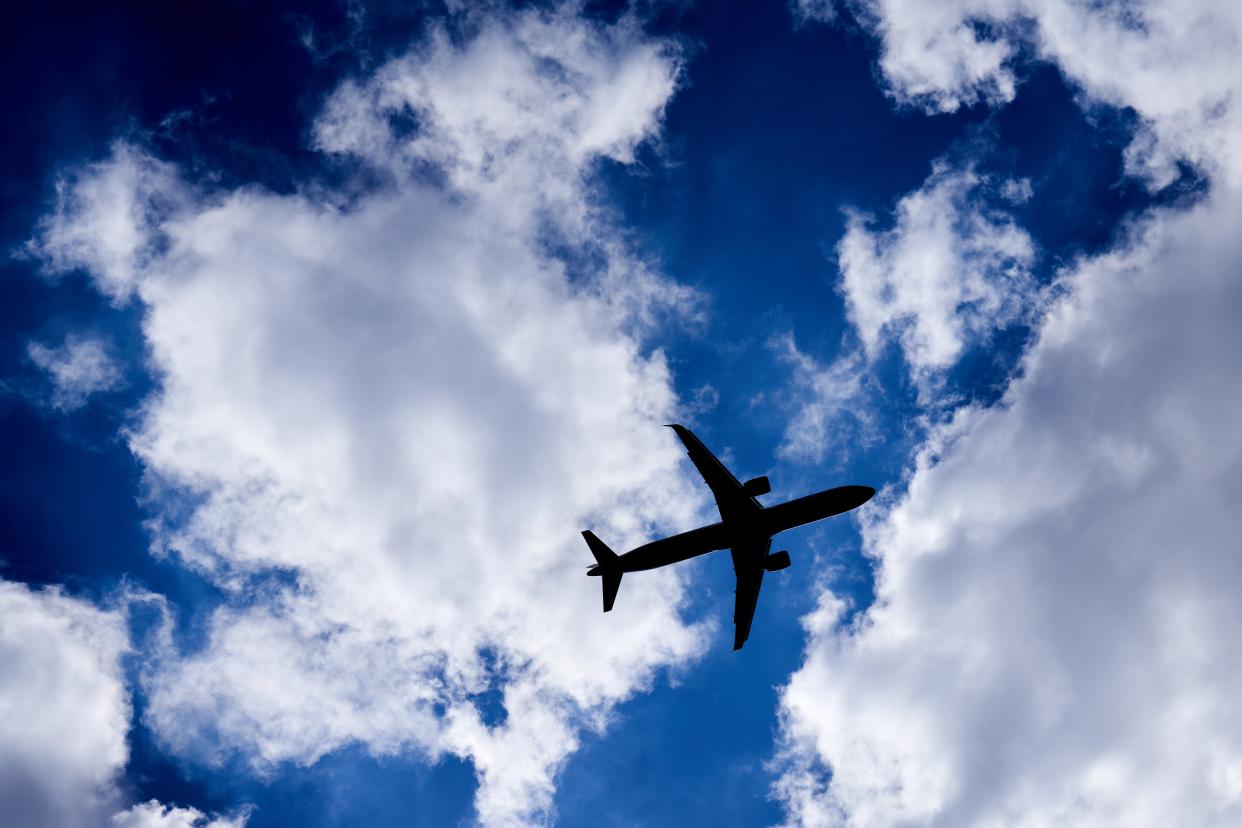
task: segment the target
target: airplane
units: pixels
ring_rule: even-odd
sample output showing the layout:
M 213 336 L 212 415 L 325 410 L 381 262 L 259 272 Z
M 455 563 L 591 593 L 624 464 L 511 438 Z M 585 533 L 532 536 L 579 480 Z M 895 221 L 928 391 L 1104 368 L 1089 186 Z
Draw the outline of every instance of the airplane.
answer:
M 735 626 L 734 652 L 747 642 L 764 573 L 782 570 L 790 566 L 788 551 L 771 552 L 772 539 L 777 533 L 855 509 L 872 498 L 876 490 L 868 486 L 847 485 L 823 491 L 770 507 L 763 506 L 756 497 L 771 492 L 767 476 L 754 478 L 742 484 L 690 430 L 679 424 L 669 424 L 686 447 L 688 455 L 714 494 L 722 521 L 645 544 L 619 556 L 589 530 L 581 532 L 596 560 L 586 574 L 602 578 L 603 612 L 611 612 L 624 573 L 650 570 L 718 550 L 730 549 L 736 578 L 734 622 Z

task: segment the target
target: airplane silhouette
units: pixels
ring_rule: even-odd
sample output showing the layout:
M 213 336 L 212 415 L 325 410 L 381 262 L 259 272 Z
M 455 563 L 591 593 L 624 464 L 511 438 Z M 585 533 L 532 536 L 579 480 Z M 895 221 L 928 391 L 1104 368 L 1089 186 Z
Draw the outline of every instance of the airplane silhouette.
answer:
M 771 492 L 768 477 L 758 477 L 741 483 L 688 428 L 673 423 L 672 427 L 684 444 L 691 459 L 714 494 L 722 521 L 646 544 L 619 556 L 587 529 L 582 533 L 596 560 L 586 574 L 602 578 L 604 613 L 611 610 L 624 573 L 653 569 L 718 550 L 730 549 L 736 578 L 734 624 L 735 632 L 734 651 L 741 649 L 748 637 L 764 573 L 782 570 L 791 565 L 787 550 L 770 553 L 772 537 L 779 532 L 852 510 L 868 501 L 876 492 L 868 486 L 840 486 L 767 508 L 760 504 L 756 497 Z

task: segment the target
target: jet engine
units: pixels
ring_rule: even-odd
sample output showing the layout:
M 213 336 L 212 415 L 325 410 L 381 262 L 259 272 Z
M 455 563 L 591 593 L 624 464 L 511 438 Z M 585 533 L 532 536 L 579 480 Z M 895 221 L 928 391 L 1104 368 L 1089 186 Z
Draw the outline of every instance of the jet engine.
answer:
M 791 560 L 787 551 L 777 551 L 779 552 L 769 554 L 764 561 L 764 569 L 769 572 L 774 572 L 788 568 L 791 564 Z
M 771 491 L 769 481 L 766 476 L 761 476 L 746 481 L 742 487 L 744 493 L 749 496 L 753 497 L 766 494 Z

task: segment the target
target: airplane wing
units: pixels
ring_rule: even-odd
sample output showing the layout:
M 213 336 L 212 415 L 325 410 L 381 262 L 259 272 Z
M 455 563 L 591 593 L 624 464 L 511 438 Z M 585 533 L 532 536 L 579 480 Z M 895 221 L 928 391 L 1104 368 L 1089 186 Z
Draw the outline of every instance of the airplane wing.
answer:
M 763 562 L 771 548 L 771 539 L 765 541 L 743 544 L 731 548 L 736 579 L 734 622 L 735 626 L 735 641 L 733 649 L 738 651 L 744 645 L 748 638 L 755 611 L 764 573 Z
M 763 508 L 756 499 L 745 494 L 739 481 L 711 452 L 693 432 L 677 423 L 668 426 L 673 429 L 686 447 L 688 455 L 713 493 L 723 520 L 728 521 L 732 518 L 747 516 Z

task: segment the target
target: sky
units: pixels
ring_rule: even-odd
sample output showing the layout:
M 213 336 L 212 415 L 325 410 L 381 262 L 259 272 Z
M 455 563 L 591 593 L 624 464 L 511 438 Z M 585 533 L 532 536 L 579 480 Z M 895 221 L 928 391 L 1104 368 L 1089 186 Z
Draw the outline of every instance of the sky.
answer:
M 18 825 L 148 828 L 393 825 L 1234 826 L 1242 822 L 1242 512 L 1242 103 L 1242 10 L 1225 0 L 1024 0 L 556 3 L 54 3 L 12 10 L 0 35 L 6 128 L 0 132 L 0 426 L 5 444 L 0 513 L 0 810 Z M 619 551 L 715 520 L 710 494 L 665 423 L 685 422 L 741 477 L 770 476 L 769 504 L 840 484 L 873 485 L 880 494 L 860 511 L 778 536 L 793 566 L 767 578 L 747 647 L 731 652 L 733 570 L 722 553 L 626 578 L 613 611 L 603 615 L 583 528 Z

